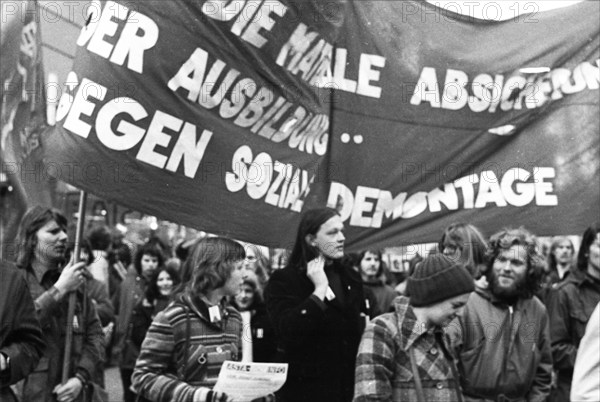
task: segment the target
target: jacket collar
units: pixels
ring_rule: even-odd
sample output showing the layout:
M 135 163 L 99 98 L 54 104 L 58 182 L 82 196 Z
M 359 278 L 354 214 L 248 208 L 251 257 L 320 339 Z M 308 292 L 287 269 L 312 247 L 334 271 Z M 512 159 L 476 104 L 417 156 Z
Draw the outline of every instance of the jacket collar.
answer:
M 499 298 L 495 295 L 488 289 L 481 289 L 476 287 L 475 292 L 482 297 L 487 300 L 494 305 L 499 306 L 505 307 L 509 308 L 509 304 L 504 300 Z M 519 297 L 516 302 L 512 307 L 516 310 L 524 309 L 524 303 L 527 299 L 523 297 Z
M 221 320 L 214 322 L 212 322 L 210 318 L 209 307 L 200 297 L 185 294 L 179 297 L 179 301 L 186 306 L 203 321 L 210 325 L 219 326 L 221 323 L 229 314 L 225 305 L 224 299 L 218 306 L 220 311 Z
M 574 283 L 578 286 L 576 287 L 581 287 L 587 284 L 595 287 L 600 285 L 600 280 L 598 280 L 592 277 L 586 272 L 578 271 L 577 274 L 570 275 L 567 280 Z
M 400 346 L 404 351 L 408 350 L 423 334 L 429 333 L 433 334 L 435 328 L 426 329 L 425 323 L 418 322 L 408 298 L 403 296 L 400 296 L 395 299 L 394 304 L 398 325 Z

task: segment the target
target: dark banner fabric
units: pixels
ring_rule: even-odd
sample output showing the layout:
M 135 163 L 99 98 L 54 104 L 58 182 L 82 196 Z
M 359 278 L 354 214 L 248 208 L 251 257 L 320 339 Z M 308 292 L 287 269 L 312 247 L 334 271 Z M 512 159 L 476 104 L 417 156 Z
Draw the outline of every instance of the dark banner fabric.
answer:
M 506 224 L 526 226 L 538 234 L 578 233 L 599 215 L 599 47 L 598 4 L 587 3 L 501 22 L 474 21 L 419 1 L 356 1 L 226 0 L 107 2 L 90 7 L 89 22 L 77 39 L 78 54 L 57 112 L 57 125 L 47 144 L 46 167 L 61 179 L 104 198 L 159 217 L 210 232 L 270 246 L 290 247 L 301 210 L 322 204 L 338 208 L 346 223 L 348 244 L 353 249 L 437 240 L 446 224 L 462 220 L 492 231 Z
M 599 89 L 600 4 L 588 2 L 562 9 L 527 15 L 501 22 L 476 20 L 439 9 L 421 1 L 352 2 L 335 56 L 334 81 L 338 88 L 332 122 L 331 159 L 344 164 L 333 175 L 328 200 L 330 206 L 343 204 L 342 215 L 346 220 L 351 245 L 358 250 L 373 244 L 392 246 L 400 243 L 437 241 L 445 227 L 454 222 L 470 222 L 490 234 L 506 225 L 526 227 L 540 235 L 561 233 L 578 234 L 600 217 L 599 166 L 600 160 Z

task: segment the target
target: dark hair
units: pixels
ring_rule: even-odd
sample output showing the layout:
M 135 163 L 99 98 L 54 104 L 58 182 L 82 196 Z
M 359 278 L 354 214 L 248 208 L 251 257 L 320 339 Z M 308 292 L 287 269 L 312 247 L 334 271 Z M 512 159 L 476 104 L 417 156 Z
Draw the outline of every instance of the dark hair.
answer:
M 384 263 L 382 259 L 382 254 L 381 250 L 370 249 L 366 249 L 361 252 L 358 257 L 358 263 L 359 273 L 363 274 L 362 273 L 362 269 L 361 267 L 362 261 L 366 254 L 369 253 L 376 255 L 378 257 L 380 264 L 376 276 L 379 277 L 381 276 L 384 270 Z
M 302 270 L 306 269 L 307 263 L 318 256 L 318 250 L 314 247 L 309 245 L 306 240 L 306 235 L 315 235 L 319 230 L 321 225 L 333 217 L 339 215 L 335 210 L 328 208 L 308 209 L 302 216 L 298 228 L 295 242 L 290 256 L 287 265 Z
M 561 243 L 565 241 L 569 242 L 573 256 L 575 252 L 573 243 L 569 238 L 562 236 L 558 236 L 553 238 L 551 244 L 547 257 L 547 265 L 548 271 L 552 272 L 557 272 L 557 263 L 556 258 L 553 254 L 555 250 Z
M 84 240 L 81 241 L 80 246 L 80 251 L 85 251 L 88 255 L 86 262 L 85 260 L 86 265 L 91 265 L 94 260 L 94 256 L 92 250 L 92 248 L 88 241 L 84 239 Z M 71 257 L 74 251 L 75 243 L 72 243 L 68 245 L 68 246 L 65 253 L 65 260 L 68 261 Z
M 598 233 L 600 232 L 600 222 L 596 222 L 585 230 L 580 246 L 578 253 L 577 261 L 577 265 L 578 269 L 584 272 L 587 270 L 589 259 L 589 250 L 592 243 L 594 243 Z
M 117 245 L 113 245 L 113 248 L 109 251 L 108 256 L 108 260 L 111 265 L 116 263 L 121 262 L 126 269 L 132 262 L 132 255 L 130 247 L 126 243 L 122 243 Z
M 142 272 L 141 267 L 141 261 L 144 255 L 148 255 L 157 258 L 158 262 L 158 267 L 162 267 L 164 264 L 164 256 L 161 249 L 157 247 L 154 243 L 146 243 L 137 251 L 134 262 L 134 266 L 139 276 Z
M 151 303 L 162 296 L 160 292 L 157 284 L 158 278 L 161 272 L 167 272 L 171 278 L 173 282 L 173 289 L 177 288 L 177 285 L 179 285 L 180 281 L 179 273 L 174 269 L 170 267 L 166 266 L 160 266 L 157 270 L 153 275 L 151 280 L 146 290 L 146 299 Z
M 182 286 L 178 289 L 177 293 L 187 293 L 191 295 L 206 294 L 206 292 L 222 287 L 231 275 L 235 263 L 243 261 L 245 257 L 245 251 L 242 245 L 228 238 L 220 237 L 211 237 L 198 240 L 190 250 L 190 254 L 182 268 Z
M 487 243 L 484 237 L 477 227 L 473 225 L 465 223 L 454 223 L 446 228 L 438 244 L 439 251 L 443 252 L 445 243 L 449 240 L 461 246 L 459 256 L 460 260 L 475 279 L 480 277 L 479 267 L 485 263 L 485 257 L 487 250 Z
M 106 251 L 110 246 L 112 242 L 111 234 L 107 226 L 97 226 L 89 231 L 86 237 L 89 243 L 93 250 L 99 250 Z
M 510 249 L 512 246 L 519 245 L 525 248 L 527 255 L 527 269 L 525 285 L 523 286 L 524 297 L 530 298 L 539 290 L 544 269 L 544 261 L 543 257 L 540 253 L 536 239 L 534 235 L 524 228 L 522 227 L 516 229 L 505 229 L 493 235 L 490 239 L 488 250 L 486 254 L 487 266 L 487 270 L 486 275 L 491 284 L 492 268 L 495 260 L 501 251 Z
M 37 245 L 37 233 L 43 226 L 52 221 L 56 222 L 59 227 L 66 231 L 67 225 L 67 219 L 57 210 L 50 208 L 39 206 L 35 206 L 26 211 L 20 223 L 17 236 L 17 242 L 19 246 L 16 262 L 17 266 L 24 269 L 30 266 L 34 258 L 35 249 Z

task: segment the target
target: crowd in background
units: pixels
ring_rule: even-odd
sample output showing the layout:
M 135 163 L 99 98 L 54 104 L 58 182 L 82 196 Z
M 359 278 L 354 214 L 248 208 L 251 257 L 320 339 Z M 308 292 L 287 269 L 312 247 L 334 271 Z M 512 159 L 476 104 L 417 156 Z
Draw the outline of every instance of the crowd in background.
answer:
M 461 222 L 440 230 L 440 242 L 430 254 L 411 258 L 408 272 L 392 272 L 382 258 L 382 250 L 368 249 L 358 253 L 344 253 L 343 223 L 335 211 L 327 208 L 305 212 L 298 228 L 296 241 L 284 268 L 274 270 L 263 248 L 220 237 L 187 240 L 173 246 L 154 236 L 141 245 L 128 244 L 121 233 L 104 226 L 93 226 L 85 233 L 77 263 L 73 257 L 73 244 L 66 234 L 67 221 L 59 212 L 35 206 L 24 215 L 17 240 L 20 246 L 15 268 L 8 262 L 2 262 L 0 304 L 0 370 L 2 400 L 43 401 L 105 400 L 104 369 L 119 366 L 125 401 L 200 401 L 227 400 L 227 396 L 212 390 L 222 361 L 289 362 L 288 379 L 275 397 L 280 401 L 387 401 L 398 400 L 539 401 L 600 400 L 600 385 L 597 337 L 600 294 L 600 226 L 597 222 L 585 230 L 578 251 L 568 237 L 554 237 L 546 248 L 526 229 L 502 229 L 487 237 L 475 226 Z M 63 364 L 67 343 L 70 355 L 69 365 Z M 69 296 L 74 293 L 74 310 L 69 312 Z M 587 360 L 577 356 L 589 352 Z

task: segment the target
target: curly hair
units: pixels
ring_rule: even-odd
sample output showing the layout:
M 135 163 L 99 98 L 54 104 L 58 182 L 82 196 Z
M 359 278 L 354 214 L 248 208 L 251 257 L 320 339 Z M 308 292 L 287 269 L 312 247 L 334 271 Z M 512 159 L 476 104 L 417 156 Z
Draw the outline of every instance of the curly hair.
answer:
M 525 298 L 531 298 L 540 289 L 542 276 L 544 271 L 544 259 L 539 250 L 538 244 L 534 235 L 524 228 L 522 227 L 516 229 L 506 228 L 495 234 L 490 237 L 489 246 L 486 255 L 487 277 L 489 282 L 492 283 L 493 265 L 501 250 L 509 250 L 512 246 L 519 245 L 525 248 L 527 256 L 526 265 L 527 263 L 527 270 L 525 284 L 521 289 Z
M 209 291 L 222 287 L 230 277 L 236 263 L 244 260 L 245 256 L 245 251 L 242 245 L 228 238 L 220 237 L 212 237 L 202 239 L 195 243 L 190 251 L 190 255 L 184 264 L 182 275 L 182 287 L 178 289 L 178 293 L 187 293 L 191 295 L 205 294 Z

